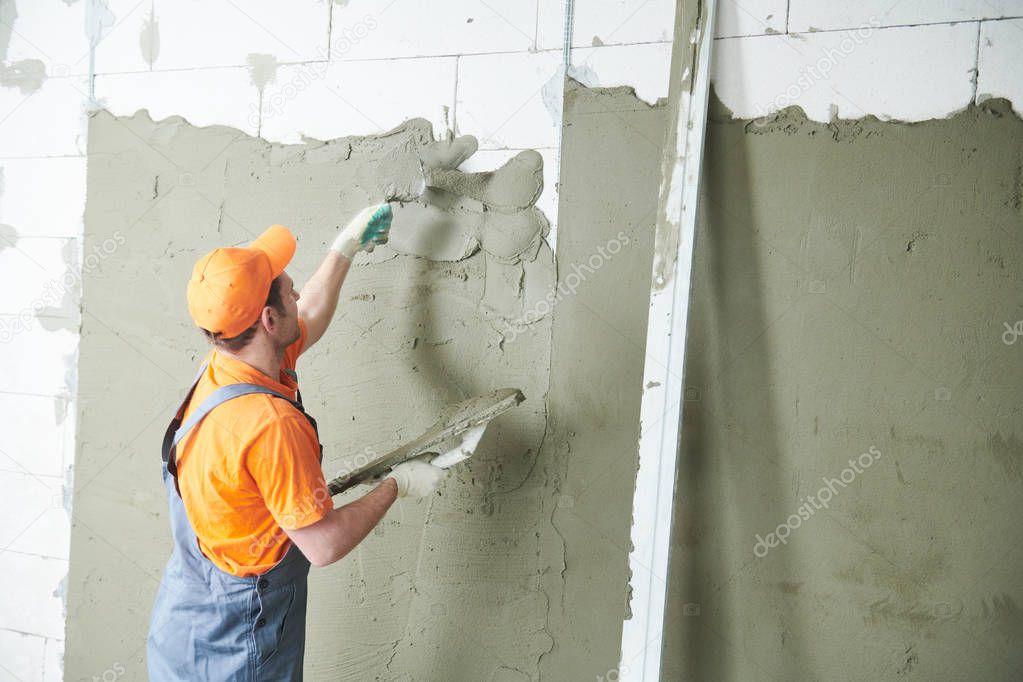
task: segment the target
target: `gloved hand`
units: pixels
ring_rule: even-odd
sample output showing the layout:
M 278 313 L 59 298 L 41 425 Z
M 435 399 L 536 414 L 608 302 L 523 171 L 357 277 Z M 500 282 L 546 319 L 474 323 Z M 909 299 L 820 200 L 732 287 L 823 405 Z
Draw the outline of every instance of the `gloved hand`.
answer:
M 384 478 L 394 478 L 397 484 L 398 497 L 406 497 L 421 498 L 429 495 L 436 491 L 446 474 L 445 470 L 435 466 L 420 458 L 415 458 L 398 465 L 391 470 Z
M 487 427 L 487 423 L 485 422 L 469 429 L 461 435 L 457 444 L 431 460 L 432 465 L 439 468 L 447 469 L 454 465 L 467 459 L 472 456 L 481 439 L 483 434 Z
M 384 203 L 367 207 L 361 211 L 339 232 L 330 249 L 341 253 L 351 260 L 360 249 L 371 253 L 375 245 L 385 243 L 388 239 L 392 218 L 392 210 L 390 204 Z

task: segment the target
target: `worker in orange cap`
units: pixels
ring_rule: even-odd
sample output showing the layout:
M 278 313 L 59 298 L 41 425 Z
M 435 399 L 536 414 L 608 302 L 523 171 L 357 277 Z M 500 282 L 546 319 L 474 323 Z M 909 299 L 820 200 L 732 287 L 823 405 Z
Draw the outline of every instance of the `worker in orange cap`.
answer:
M 187 288 L 189 314 L 214 346 L 166 432 L 162 455 L 174 546 L 155 601 L 147 644 L 149 680 L 299 680 L 302 676 L 309 563 L 324 567 L 344 557 L 372 530 L 398 496 L 423 497 L 437 489 L 445 471 L 419 459 L 396 466 L 369 494 L 335 510 L 320 466 L 322 455 L 315 420 L 304 411 L 295 371 L 296 359 L 322 337 L 336 309 L 339 291 L 355 255 L 387 241 L 392 215 L 388 203 L 363 209 L 338 235 L 321 265 L 299 294 L 285 269 L 296 249 L 295 237 L 284 227 L 274 224 L 246 248 L 218 248 L 197 261 Z

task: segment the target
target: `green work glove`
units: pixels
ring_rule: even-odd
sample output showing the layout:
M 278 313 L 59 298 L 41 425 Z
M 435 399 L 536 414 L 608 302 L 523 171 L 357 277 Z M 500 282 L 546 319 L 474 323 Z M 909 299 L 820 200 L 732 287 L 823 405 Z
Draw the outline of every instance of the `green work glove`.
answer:
M 360 251 L 372 252 L 376 244 L 386 243 L 391 225 L 392 217 L 392 210 L 390 204 L 384 203 L 367 207 L 359 212 L 337 236 L 330 248 L 342 254 L 351 260 Z

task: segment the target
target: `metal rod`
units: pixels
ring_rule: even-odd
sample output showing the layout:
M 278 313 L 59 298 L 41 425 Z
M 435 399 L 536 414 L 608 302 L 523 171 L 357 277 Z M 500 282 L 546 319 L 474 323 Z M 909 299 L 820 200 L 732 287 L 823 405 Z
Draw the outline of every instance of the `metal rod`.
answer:
M 632 550 L 629 557 L 632 590 L 631 617 L 623 625 L 619 680 L 659 681 L 674 498 L 684 390 L 684 367 L 698 194 L 709 95 L 710 61 L 716 0 L 677 0 L 669 95 L 670 114 L 664 154 L 655 241 L 641 409 L 641 433 L 638 444 L 639 460 L 633 503 Z

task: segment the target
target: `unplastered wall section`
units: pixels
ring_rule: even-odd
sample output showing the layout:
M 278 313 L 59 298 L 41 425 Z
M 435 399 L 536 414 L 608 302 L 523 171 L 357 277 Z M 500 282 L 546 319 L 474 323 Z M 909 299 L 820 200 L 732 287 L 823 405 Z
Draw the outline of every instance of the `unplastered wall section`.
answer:
M 59 679 L 68 537 L 73 510 L 68 492 L 73 469 L 78 330 L 82 268 L 100 268 L 109 253 L 82 254 L 82 214 L 85 192 L 85 110 L 99 106 L 124 115 L 146 107 L 155 120 L 177 114 L 197 125 L 223 124 L 279 142 L 382 132 L 415 115 L 429 119 L 438 133 L 447 128 L 479 136 L 481 149 L 463 169 L 492 169 L 524 147 L 544 155 L 546 188 L 538 204 L 552 222 L 551 243 L 557 242 L 557 178 L 565 36 L 565 3 L 543 0 L 503 5 L 466 0 L 431 5 L 405 0 L 389 2 L 270 1 L 74 0 L 0 0 L 0 282 L 0 400 L 11 417 L 0 431 L 0 490 L 7 500 L 0 525 L 0 578 L 20 588 L 0 593 L 0 672 L 21 679 Z M 739 116 L 757 116 L 794 103 L 814 118 L 876 116 L 910 120 L 942 117 L 991 96 L 1008 97 L 1019 112 L 1023 86 L 1023 3 L 1018 0 L 879 1 L 727 0 L 720 3 L 713 78 L 722 102 Z M 668 0 L 574 2 L 570 32 L 570 74 L 582 83 L 602 86 L 631 85 L 647 103 L 666 95 L 674 1 Z M 135 433 L 127 428 L 122 445 L 130 447 Z
M 89 44 L 86 40 L 84 2 L 69 5 L 62 2 L 15 2 L 0 1 L 0 372 L 0 496 L 4 501 L 0 517 L 0 579 L 7 585 L 0 593 L 0 680 L 60 680 L 64 633 L 64 599 L 68 561 L 71 474 L 74 449 L 78 310 L 77 305 L 82 263 L 81 242 L 85 190 L 84 101 L 88 91 Z

